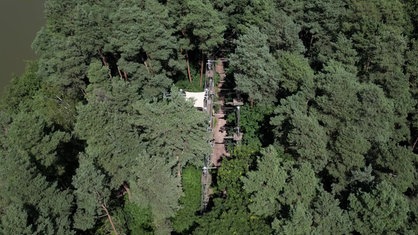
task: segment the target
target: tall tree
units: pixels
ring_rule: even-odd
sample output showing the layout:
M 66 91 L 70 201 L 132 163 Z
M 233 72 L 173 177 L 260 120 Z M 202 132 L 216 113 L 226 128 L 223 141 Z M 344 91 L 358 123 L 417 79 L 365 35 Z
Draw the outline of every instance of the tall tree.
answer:
M 237 47 L 234 54 L 230 55 L 230 64 L 231 68 L 234 72 L 234 76 L 237 87 L 238 90 L 248 95 L 250 102 L 265 103 L 266 104 L 277 101 L 276 95 L 280 77 L 280 73 L 276 68 L 276 61 L 269 51 L 267 44 L 267 36 L 261 33 L 257 27 L 250 27 L 237 41 Z
M 2 185 L 2 189 L 0 193 L 0 208 L 2 209 L 0 213 L 1 221 L 0 231 L 6 234 L 12 231 L 20 231 L 24 234 L 74 234 L 71 225 L 70 217 L 73 198 L 67 190 L 62 191 L 57 188 L 57 184 L 48 182 L 35 166 L 27 153 L 15 147 L 11 149 L 0 151 L 2 163 L 0 166 L 0 185 Z
M 81 155 L 80 158 L 80 165 L 73 180 L 73 184 L 75 188 L 75 191 L 77 210 L 74 216 L 74 227 L 84 231 L 94 228 L 96 222 L 96 218 L 104 214 L 106 215 L 113 228 L 115 235 L 117 232 L 109 212 L 108 205 L 110 194 L 110 190 L 107 185 L 105 177 L 100 171 L 89 156 Z
M 395 188 L 386 182 L 384 181 L 377 185 L 375 189 L 368 193 L 366 192 L 360 192 L 350 195 L 349 199 L 351 212 L 349 217 L 353 220 L 354 230 L 360 233 L 365 234 L 378 233 L 376 234 L 387 233 L 392 233 L 401 232 L 407 220 L 409 209 L 408 203 L 402 194 L 398 192 Z
M 193 106 L 191 101 L 186 101 L 185 99 L 177 89 L 172 89 L 170 99 L 157 102 L 148 100 L 141 100 L 132 105 L 138 117 L 132 123 L 139 129 L 143 130 L 140 136 L 141 141 L 147 145 L 146 149 L 149 154 L 163 156 L 177 169 L 179 175 L 182 169 L 188 162 L 199 167 L 204 157 L 210 153 L 210 146 L 207 144 L 209 140 L 209 134 L 207 131 L 207 118 L 205 114 L 196 110 Z

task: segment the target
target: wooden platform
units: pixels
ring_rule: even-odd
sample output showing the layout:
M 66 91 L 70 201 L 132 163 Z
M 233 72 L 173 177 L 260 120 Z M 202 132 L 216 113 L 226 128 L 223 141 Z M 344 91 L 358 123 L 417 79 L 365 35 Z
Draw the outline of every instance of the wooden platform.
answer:
M 244 105 L 243 101 L 242 100 L 238 100 L 234 98 L 233 101 L 234 102 L 228 102 L 224 104 L 229 105 L 236 106 L 240 106 Z

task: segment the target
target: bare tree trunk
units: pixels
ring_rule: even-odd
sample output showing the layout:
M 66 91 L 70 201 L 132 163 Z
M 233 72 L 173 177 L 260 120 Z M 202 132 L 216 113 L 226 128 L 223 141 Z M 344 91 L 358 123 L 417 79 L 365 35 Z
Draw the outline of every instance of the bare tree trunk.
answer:
M 110 68 L 106 58 L 103 54 L 102 51 L 102 49 L 99 49 L 98 52 L 101 58 L 103 65 L 107 67 L 108 69 L 108 73 L 110 80 L 112 77 L 112 76 Z
M 413 152 L 415 148 L 417 143 L 418 143 L 418 137 L 417 137 L 412 147 L 412 150 Z
M 107 61 L 105 56 L 103 55 L 102 50 L 103 49 L 99 49 L 98 51 L 99 55 L 101 58 L 103 65 L 106 65 L 104 66 L 109 67 L 109 65 Z
M 128 198 L 130 202 L 131 199 L 131 193 L 129 188 L 124 184 L 123 185 L 124 188 L 128 194 Z
M 154 72 L 152 67 L 151 60 L 152 60 L 150 55 L 146 53 L 148 63 L 149 67 L 149 71 L 147 72 L 150 72 L 151 75 L 154 75 Z
M 200 87 L 202 87 L 203 77 L 204 63 L 204 56 L 202 52 L 201 64 L 200 73 Z
M 115 234 L 115 235 L 119 235 L 118 232 L 117 232 L 111 217 L 105 205 L 103 204 L 101 204 L 101 206 L 105 212 L 111 225 L 113 230 Z
M 192 83 L 192 79 L 193 81 L 191 74 L 189 62 L 188 56 L 188 52 L 186 50 L 186 56 L 187 70 L 188 74 L 189 82 Z
M 144 64 L 149 74 L 150 74 L 150 71 L 148 65 L 146 61 L 144 61 Z
M 177 162 L 178 160 L 177 168 L 178 166 L 177 172 L 177 176 L 180 177 L 181 177 L 181 167 L 180 158 L 181 157 L 177 156 Z
M 118 68 L 118 72 L 121 80 L 122 79 L 123 79 L 122 71 Z

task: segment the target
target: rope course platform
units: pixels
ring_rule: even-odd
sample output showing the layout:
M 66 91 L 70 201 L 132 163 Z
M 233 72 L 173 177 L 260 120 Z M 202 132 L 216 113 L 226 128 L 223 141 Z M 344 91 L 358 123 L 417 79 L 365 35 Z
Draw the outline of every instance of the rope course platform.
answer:
M 214 136 L 213 140 L 209 142 L 212 148 L 213 152 L 211 155 L 204 157 L 202 171 L 202 175 L 201 179 L 202 187 L 201 212 L 204 213 L 210 200 L 210 196 L 212 193 L 211 188 L 212 178 L 210 170 L 215 170 L 218 168 L 217 159 L 221 156 L 214 156 L 215 154 L 225 156 L 229 156 L 225 148 L 225 143 L 224 139 L 229 139 L 229 138 L 238 143 L 242 140 L 243 133 L 240 132 L 239 123 L 239 114 L 240 108 L 244 103 L 240 98 L 236 91 L 231 91 L 231 95 L 237 95 L 238 97 L 234 98 L 232 102 L 225 103 L 223 97 L 219 97 L 220 101 L 214 102 L 215 86 L 213 77 L 216 72 L 221 76 L 220 83 L 217 88 L 218 92 L 222 90 L 223 79 L 226 75 L 223 71 L 223 63 L 227 61 L 227 59 L 222 58 L 217 60 L 218 64 L 215 66 L 215 60 L 207 60 L 206 66 L 205 99 L 205 106 L 203 110 L 207 111 L 209 115 L 209 122 L 208 131 L 211 130 Z M 233 135 L 228 137 L 224 125 L 226 124 L 226 120 L 224 118 L 223 110 L 231 108 L 235 109 L 237 113 L 237 126 Z M 220 113 L 213 113 L 213 107 L 215 103 L 221 106 Z M 221 139 L 214 137 L 220 135 L 217 132 L 223 133 Z M 214 125 L 214 119 L 217 119 L 217 123 L 216 128 Z M 219 152 L 219 148 L 223 148 L 220 154 Z M 221 125 L 221 120 L 223 124 Z

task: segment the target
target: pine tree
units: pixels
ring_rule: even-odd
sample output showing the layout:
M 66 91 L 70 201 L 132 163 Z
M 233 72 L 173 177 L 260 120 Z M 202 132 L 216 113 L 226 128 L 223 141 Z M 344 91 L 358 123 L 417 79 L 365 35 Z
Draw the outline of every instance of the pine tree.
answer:
M 230 55 L 230 64 L 231 68 L 234 72 L 234 76 L 237 88 L 240 92 L 247 94 L 251 102 L 263 103 L 267 104 L 277 101 L 276 95 L 280 78 L 280 73 L 276 68 L 276 61 L 269 51 L 267 44 L 267 36 L 261 33 L 257 27 L 249 27 L 245 34 L 240 37 L 237 42 L 237 47 L 234 54 Z
M 136 113 L 136 118 L 132 123 L 139 129 L 143 130 L 140 136 L 141 141 L 147 145 L 146 149 L 149 154 L 161 156 L 167 159 L 167 161 L 176 166 L 179 175 L 183 166 L 189 163 L 199 166 L 201 162 L 210 152 L 210 146 L 207 144 L 209 140 L 209 134 L 207 131 L 207 118 L 205 114 L 196 110 L 192 105 L 191 101 L 186 101 L 185 99 L 177 89 L 172 89 L 171 94 L 171 100 L 155 101 L 141 100 L 132 105 Z
M 395 233 L 401 231 L 400 229 L 405 227 L 409 211 L 409 207 L 407 202 L 403 195 L 387 182 L 383 181 L 377 185 L 375 189 L 368 193 L 366 192 L 361 192 L 349 195 L 350 207 L 350 218 L 352 219 L 355 231 L 364 234 L 369 234 L 374 233 L 378 234 L 385 233 Z
M 74 234 L 71 228 L 70 216 L 73 198 L 67 190 L 62 191 L 58 189 L 57 184 L 49 182 L 45 178 L 31 161 L 29 155 L 23 151 L 15 147 L 0 152 L 2 161 L 0 168 L 0 183 L 2 187 L 0 194 L 0 207 L 5 210 L 5 214 L 0 213 L 1 223 L 0 227 L 3 232 L 14 231 L 21 231 L 28 234 Z
M 117 233 L 108 209 L 108 203 L 110 195 L 110 190 L 106 181 L 105 176 L 94 164 L 94 160 L 85 155 L 80 155 L 80 165 L 73 180 L 73 186 L 75 187 L 75 191 L 77 210 L 74 216 L 74 227 L 84 231 L 94 228 L 98 216 L 105 214 L 111 224 L 116 235 Z

